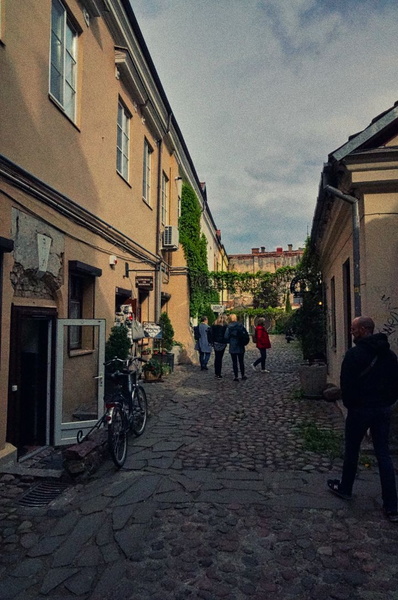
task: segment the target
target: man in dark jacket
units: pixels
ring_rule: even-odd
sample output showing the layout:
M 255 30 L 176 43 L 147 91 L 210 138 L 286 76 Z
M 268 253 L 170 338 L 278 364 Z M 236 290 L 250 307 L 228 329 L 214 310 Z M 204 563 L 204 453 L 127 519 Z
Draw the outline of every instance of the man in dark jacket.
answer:
M 398 399 L 398 364 L 397 357 L 390 349 L 387 336 L 381 333 L 374 334 L 374 321 L 368 317 L 357 317 L 352 321 L 351 331 L 355 346 L 348 350 L 342 363 L 340 383 L 343 403 L 347 410 L 345 429 L 345 450 L 342 480 L 328 480 L 328 486 L 331 491 L 343 499 L 350 500 L 357 469 L 361 443 L 367 430 L 370 429 L 373 444 L 378 463 L 381 483 L 384 514 L 393 522 L 398 522 L 397 496 L 394 467 L 390 456 L 388 442 L 391 412 L 391 405 Z

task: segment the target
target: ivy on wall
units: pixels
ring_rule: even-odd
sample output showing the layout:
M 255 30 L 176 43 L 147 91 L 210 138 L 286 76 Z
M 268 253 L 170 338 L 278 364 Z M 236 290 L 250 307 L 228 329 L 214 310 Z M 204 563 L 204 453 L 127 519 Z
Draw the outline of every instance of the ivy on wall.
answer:
M 281 300 L 284 296 L 286 291 L 286 286 L 291 280 L 295 273 L 295 267 L 288 266 L 278 268 L 274 273 L 260 271 L 256 273 L 244 272 L 213 272 L 210 274 L 214 287 L 218 290 L 227 289 L 230 294 L 249 293 L 253 295 L 253 306 L 256 308 L 276 307 L 280 305 Z
M 219 299 L 218 292 L 213 286 L 209 276 L 209 272 L 207 264 L 207 241 L 205 235 L 200 230 L 201 208 L 195 192 L 189 184 L 183 182 L 181 201 L 181 215 L 179 221 L 180 242 L 183 248 L 188 267 L 189 277 L 190 299 L 190 315 L 195 318 L 200 315 L 208 313 L 211 303 L 217 303 Z

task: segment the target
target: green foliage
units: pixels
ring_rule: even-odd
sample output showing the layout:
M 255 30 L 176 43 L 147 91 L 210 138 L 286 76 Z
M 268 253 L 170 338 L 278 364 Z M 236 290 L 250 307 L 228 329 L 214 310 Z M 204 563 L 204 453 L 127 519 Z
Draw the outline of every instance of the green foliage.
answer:
M 182 187 L 181 210 L 181 215 L 179 221 L 180 240 L 187 263 L 189 274 L 190 302 L 190 313 L 192 317 L 207 313 L 212 303 L 218 303 L 219 297 L 217 290 L 214 288 L 210 279 L 207 264 L 207 241 L 205 235 L 201 233 L 200 229 L 201 207 L 194 191 L 188 184 L 184 183 Z
M 123 325 L 118 326 L 113 326 L 111 330 L 110 335 L 105 345 L 105 360 L 108 361 L 114 358 L 118 358 L 124 360 L 128 357 L 130 350 L 131 346 L 131 342 L 128 336 L 128 329 Z
M 173 346 L 174 329 L 173 328 L 169 317 L 165 311 L 160 316 L 159 323 L 162 329 L 162 346 L 166 351 L 170 352 Z
M 145 363 L 142 368 L 143 372 L 148 372 L 154 375 L 154 376 L 158 376 L 162 375 L 163 371 L 163 367 L 162 363 L 158 360 L 151 359 Z
M 331 460 L 343 457 L 342 456 L 343 450 L 343 435 L 328 429 L 322 429 L 312 422 L 306 422 L 299 425 L 298 430 L 303 439 L 303 444 L 304 450 L 310 451 L 319 454 L 328 456 Z
M 304 359 L 311 360 L 319 358 L 325 359 L 326 355 L 326 327 L 323 302 L 321 271 L 316 250 L 311 244 L 310 239 L 307 239 L 306 246 L 301 263 L 297 267 L 297 276 L 300 281 L 300 285 L 302 292 L 302 306 L 297 310 L 293 312 L 287 326 L 292 329 L 299 341 L 302 349 Z

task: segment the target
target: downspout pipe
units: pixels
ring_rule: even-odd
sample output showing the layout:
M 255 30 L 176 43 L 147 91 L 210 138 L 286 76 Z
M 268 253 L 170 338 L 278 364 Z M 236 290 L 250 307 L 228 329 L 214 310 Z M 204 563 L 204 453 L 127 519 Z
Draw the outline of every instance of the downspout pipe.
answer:
M 361 287 L 360 268 L 360 231 L 359 208 L 359 203 L 358 199 L 351 195 L 345 194 L 336 188 L 329 185 L 324 186 L 324 191 L 350 204 L 352 208 L 352 222 L 353 244 L 353 258 L 354 264 L 353 268 L 354 276 L 354 305 L 355 317 L 361 316 L 361 292 L 360 285 Z
M 157 212 L 156 235 L 156 255 L 160 258 L 160 243 L 161 211 L 161 193 L 162 171 L 162 139 L 159 139 L 157 143 L 158 147 L 158 157 L 157 180 Z M 155 282 L 155 322 L 159 323 L 161 307 L 161 260 L 159 260 L 156 265 Z

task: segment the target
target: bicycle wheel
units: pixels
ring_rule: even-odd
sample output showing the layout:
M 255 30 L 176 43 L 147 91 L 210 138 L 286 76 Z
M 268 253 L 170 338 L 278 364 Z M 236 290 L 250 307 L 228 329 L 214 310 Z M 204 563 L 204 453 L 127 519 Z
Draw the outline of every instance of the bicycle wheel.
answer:
M 127 453 L 127 435 L 128 429 L 125 414 L 119 405 L 116 405 L 113 410 L 112 420 L 108 427 L 108 443 L 110 454 L 115 465 L 118 469 L 122 467 L 126 459 Z
M 144 390 L 141 386 L 137 386 L 134 390 L 132 397 L 132 414 L 133 418 L 132 423 L 132 429 L 134 433 L 138 436 L 142 435 L 145 429 L 147 421 L 147 401 L 146 394 Z

